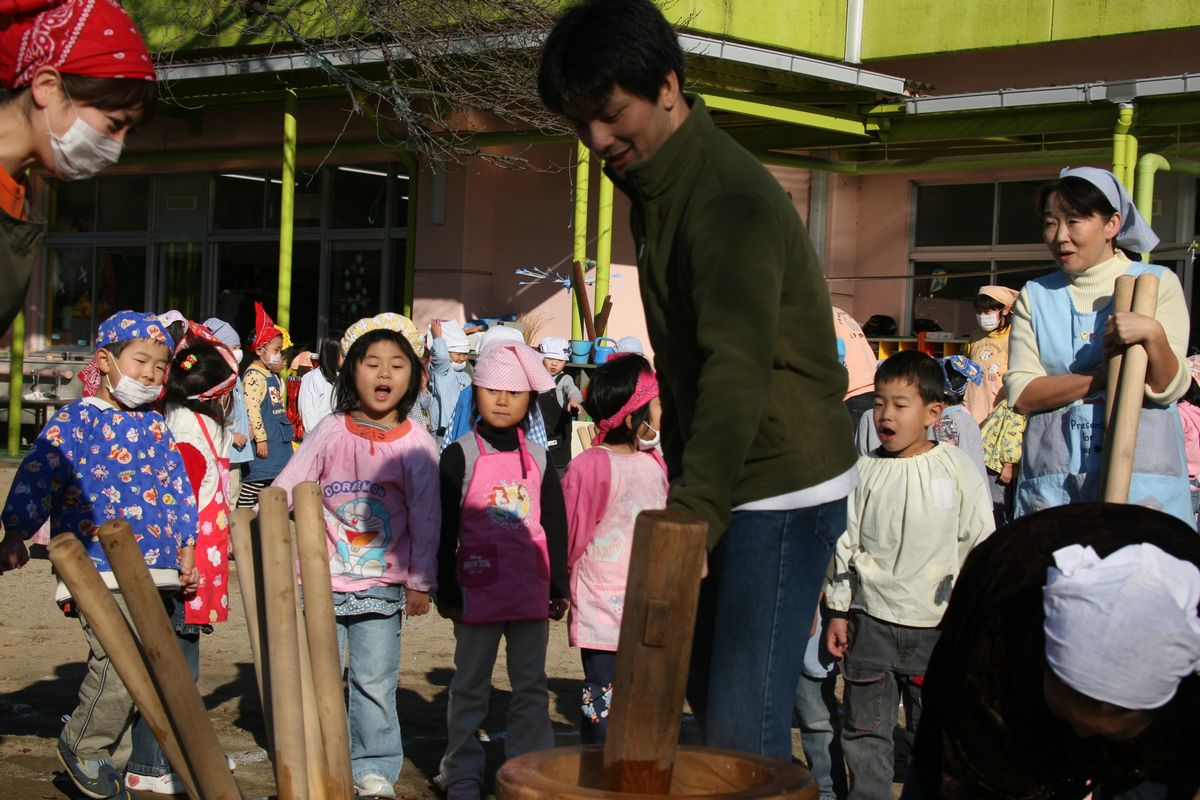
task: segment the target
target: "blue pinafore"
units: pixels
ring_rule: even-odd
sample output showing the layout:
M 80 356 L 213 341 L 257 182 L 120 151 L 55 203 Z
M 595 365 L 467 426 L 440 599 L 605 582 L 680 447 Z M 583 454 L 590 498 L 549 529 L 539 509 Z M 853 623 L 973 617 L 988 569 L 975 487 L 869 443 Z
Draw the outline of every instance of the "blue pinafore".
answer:
M 293 432 L 292 426 L 286 415 L 286 392 L 280 379 L 276 376 L 252 366 L 251 369 L 265 375 L 267 389 L 260 405 L 260 414 L 267 437 L 268 455 L 264 458 L 256 457 L 248 462 L 244 480 L 249 482 L 258 481 L 270 481 L 277 477 L 287 464 L 293 452 L 292 444 Z M 247 445 L 253 451 L 254 446 L 252 442 Z
M 1104 427 L 1105 403 L 1103 394 L 1096 394 L 1058 408 L 1029 415 L 1016 498 L 1015 516 L 1023 516 L 1046 508 L 1099 499 Z M 1112 300 L 1099 310 L 1085 313 L 1074 308 L 1066 276 L 1061 271 L 1027 283 L 1033 331 L 1047 376 L 1090 372 L 1104 367 L 1103 342 L 1104 327 L 1112 307 Z M 1176 404 L 1164 406 L 1146 402 L 1142 409 L 1128 503 L 1155 508 L 1194 525 L 1181 424 Z M 1147 272 L 1160 276 L 1166 271 L 1162 266 L 1132 263 L 1126 273 L 1134 276 Z

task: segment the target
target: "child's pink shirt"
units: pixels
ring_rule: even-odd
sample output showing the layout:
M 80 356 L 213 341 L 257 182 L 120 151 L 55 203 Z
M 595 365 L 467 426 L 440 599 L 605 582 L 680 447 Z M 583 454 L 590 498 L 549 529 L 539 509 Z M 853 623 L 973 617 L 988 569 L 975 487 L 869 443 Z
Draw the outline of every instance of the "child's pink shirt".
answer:
M 1185 450 L 1187 462 L 1187 471 L 1189 478 L 1200 476 L 1200 408 L 1184 401 L 1179 401 L 1178 406 L 1183 429 Z
M 430 434 L 406 421 L 387 432 L 360 424 L 348 415 L 337 412 L 325 418 L 307 437 L 273 484 L 290 492 L 300 482 L 315 481 L 321 484 L 333 591 L 346 593 L 365 591 L 375 587 L 402 585 L 418 591 L 435 591 L 441 520 L 437 448 Z

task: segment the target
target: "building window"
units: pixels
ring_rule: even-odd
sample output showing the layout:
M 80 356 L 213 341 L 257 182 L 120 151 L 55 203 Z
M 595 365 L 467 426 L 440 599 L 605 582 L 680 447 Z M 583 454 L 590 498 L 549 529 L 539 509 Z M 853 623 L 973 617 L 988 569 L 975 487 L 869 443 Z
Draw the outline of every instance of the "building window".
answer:
M 261 300 L 273 315 L 277 312 L 281 175 L 277 170 L 241 170 L 148 176 L 110 176 L 69 183 L 51 183 L 47 212 L 50 223 L 46 314 L 43 332 L 49 345 L 89 344 L 101 320 L 118 308 L 178 309 L 191 319 L 221 316 L 246 335 L 253 323 L 253 302 Z M 359 318 L 404 307 L 405 263 L 410 176 L 402 163 L 375 163 L 296 171 L 290 331 L 296 344 L 310 343 L 329 330 L 344 328 Z
M 911 251 L 911 307 L 910 330 L 939 329 L 967 337 L 975 327 L 973 301 L 981 285 L 998 284 L 1020 289 L 1025 281 L 1054 269 L 1041 238 L 1041 223 L 1036 207 L 1036 194 L 1044 181 L 1007 181 L 964 184 L 916 184 L 915 189 L 915 218 Z

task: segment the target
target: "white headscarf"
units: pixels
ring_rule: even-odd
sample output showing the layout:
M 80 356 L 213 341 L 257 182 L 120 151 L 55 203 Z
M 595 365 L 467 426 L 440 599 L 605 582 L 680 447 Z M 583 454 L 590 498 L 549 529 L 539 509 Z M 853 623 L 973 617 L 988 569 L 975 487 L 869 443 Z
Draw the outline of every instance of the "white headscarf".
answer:
M 1116 244 L 1120 247 L 1138 253 L 1148 253 L 1156 247 L 1160 240 L 1148 222 L 1141 216 L 1121 181 L 1112 173 L 1106 170 L 1092 167 L 1071 168 L 1062 169 L 1059 178 L 1074 177 L 1083 179 L 1094 185 L 1104 194 L 1110 205 L 1121 214 L 1121 227 L 1116 237 Z
M 1194 564 L 1171 556 L 1152 544 L 1127 545 L 1102 560 L 1092 548 L 1072 544 L 1053 553 L 1056 565 L 1049 568 L 1043 594 L 1046 662 L 1060 680 L 1083 695 L 1128 709 L 1155 709 L 1167 704 L 1175 694 L 1180 681 L 1200 669 L 1200 617 L 1196 614 L 1200 596 L 1200 570 Z

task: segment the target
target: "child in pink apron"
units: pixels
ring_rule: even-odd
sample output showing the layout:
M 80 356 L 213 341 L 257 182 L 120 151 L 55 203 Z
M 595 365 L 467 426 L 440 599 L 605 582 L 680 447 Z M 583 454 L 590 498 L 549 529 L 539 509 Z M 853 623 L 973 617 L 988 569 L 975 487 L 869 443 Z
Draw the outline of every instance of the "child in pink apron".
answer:
M 455 621 L 455 673 L 448 692 L 448 743 L 436 781 L 450 800 L 477 800 L 484 775 L 484 750 L 474 734 L 486 717 L 493 668 L 501 637 L 506 640 L 508 675 L 512 689 L 505 746 L 506 759 L 554 746 L 545 671 L 549 618 L 561 619 L 569 604 L 566 563 L 566 518 L 561 487 L 544 448 L 527 439 L 522 424 L 538 393 L 554 387 L 538 353 L 523 343 L 499 340 L 485 347 L 475 365 L 474 397 L 479 417 L 469 432 L 444 450 L 441 459 L 442 526 L 437 597 L 439 613 Z
M 197 498 L 196 545 L 181 551 L 181 567 L 195 571 L 198 579 L 194 592 L 185 592 L 175 600 L 174 627 L 194 680 L 199 678 L 199 634 L 212 632 L 212 625 L 229 619 L 228 564 L 230 507 L 228 492 L 230 432 L 225 423 L 232 403 L 232 393 L 237 377 L 237 362 L 230 349 L 216 340 L 204 327 L 188 322 L 185 334 L 171 361 L 165 381 L 164 416 L 176 439 Z M 125 781 L 127 788 L 161 794 L 184 793 L 183 785 L 175 774 L 145 721 L 139 717 L 132 734 L 133 752 L 127 765 Z
M 601 743 L 605 740 L 607 716 L 611 703 L 613 678 L 635 522 L 640 511 L 665 508 L 668 490 L 665 464 L 657 451 L 661 414 L 657 380 L 649 363 L 640 354 L 614 356 L 592 375 L 584 408 L 598 424 L 593 446 L 571 462 L 564 477 L 563 488 L 568 520 L 568 566 L 570 573 L 571 607 L 568 620 L 570 645 L 580 648 L 585 673 L 581 701 L 580 732 L 584 744 Z

